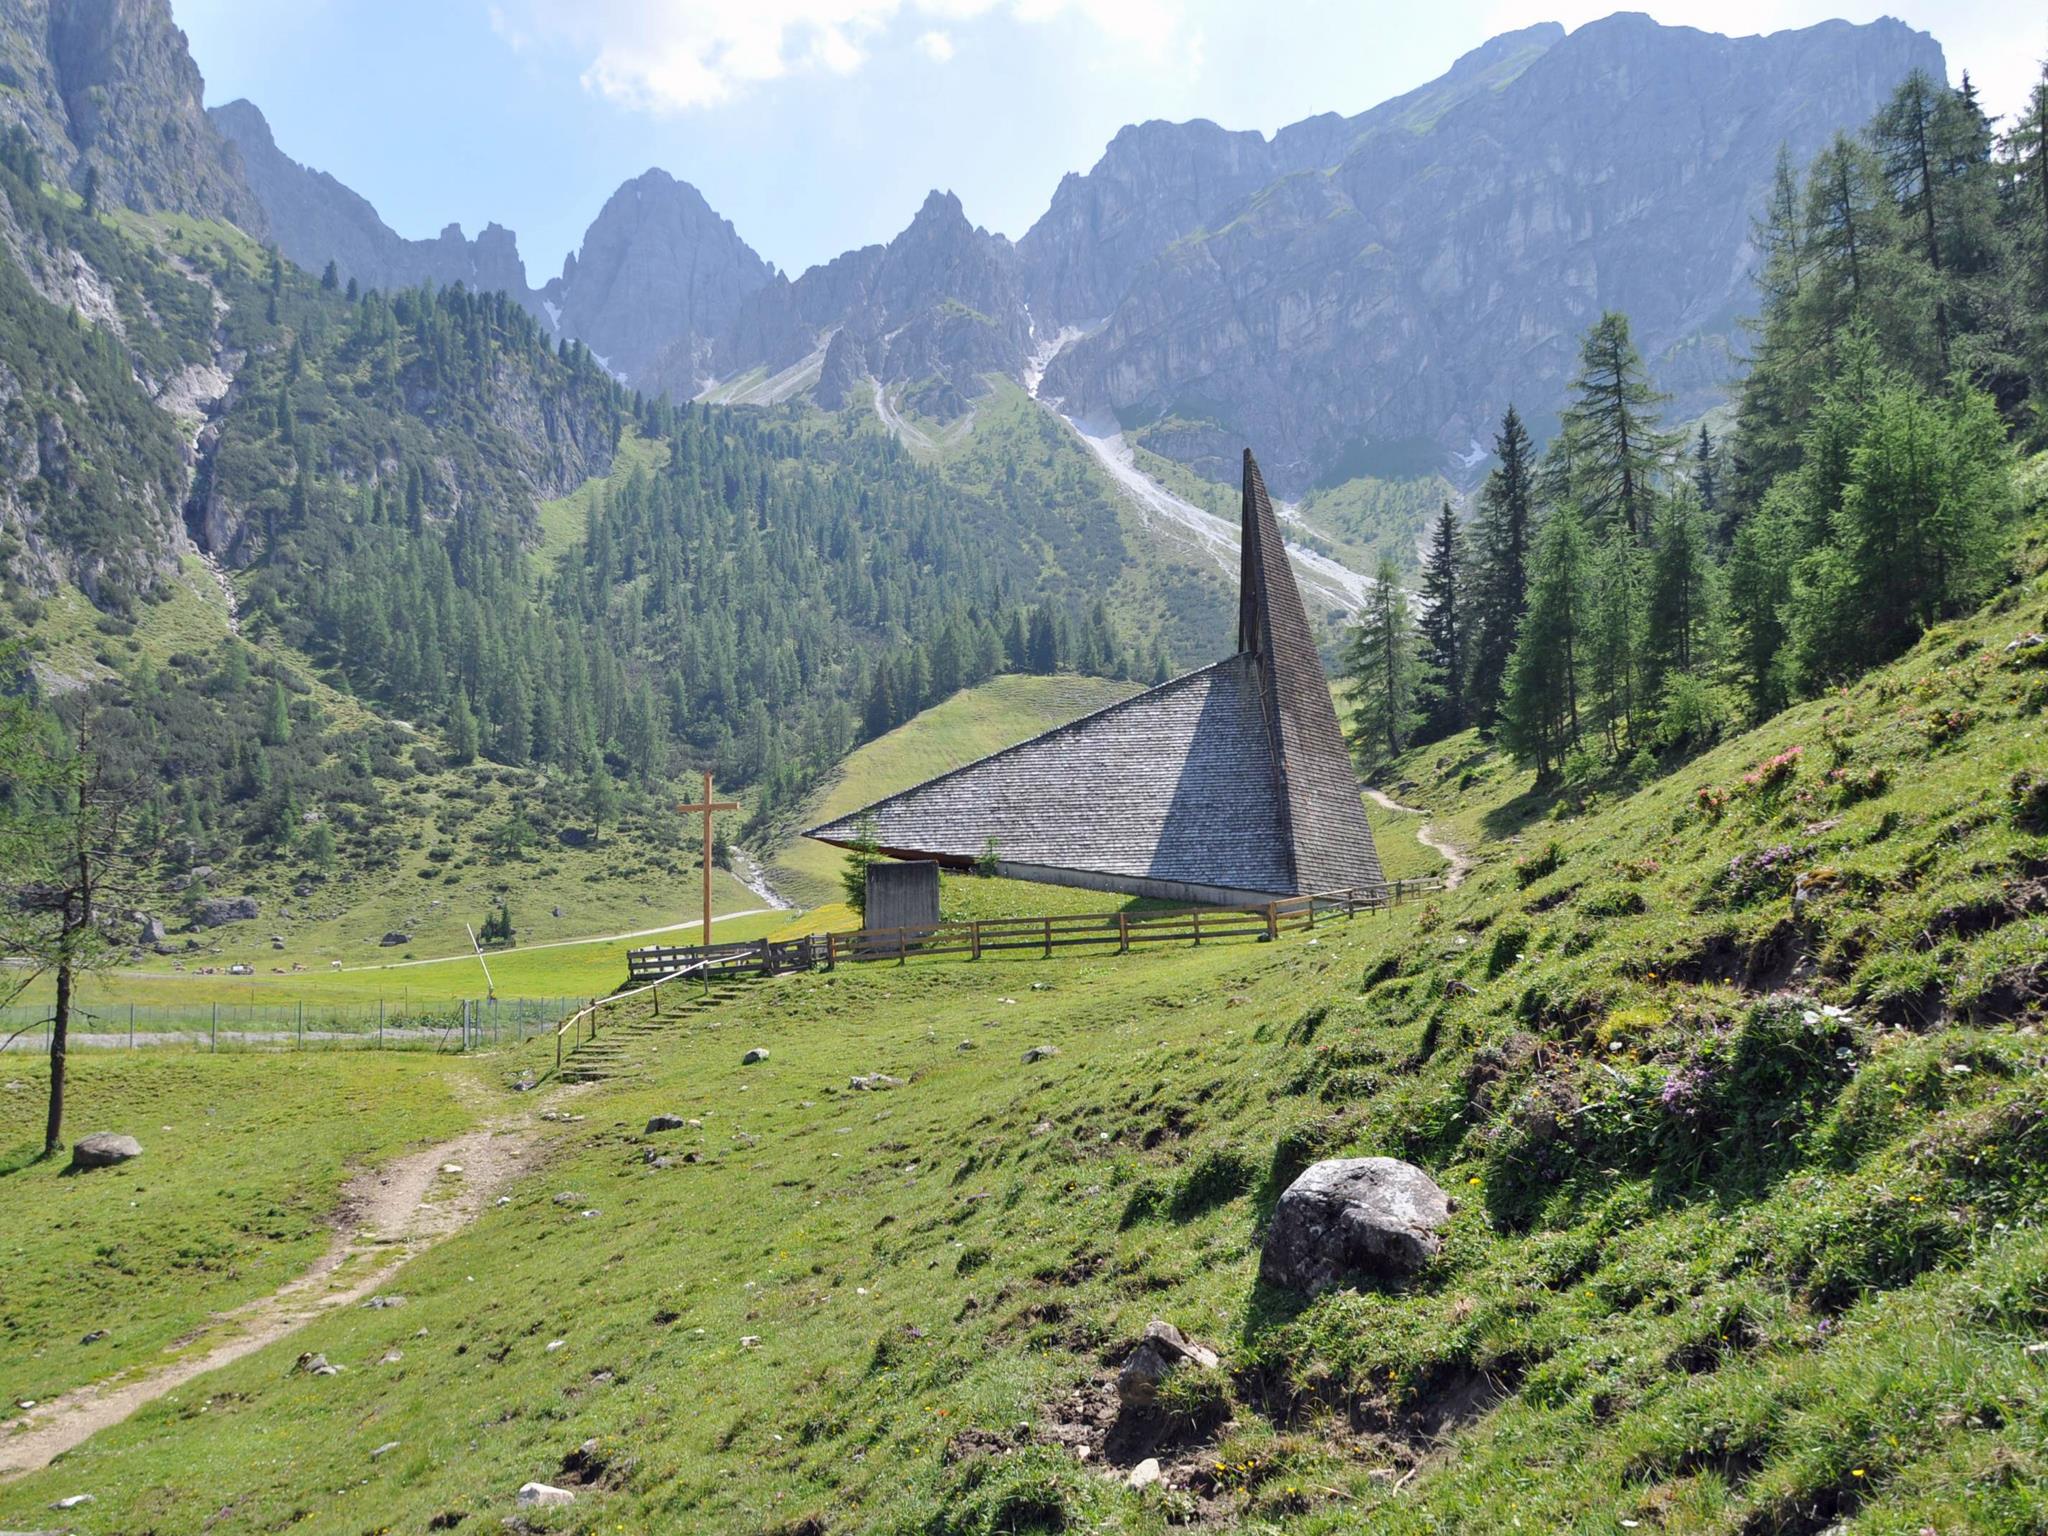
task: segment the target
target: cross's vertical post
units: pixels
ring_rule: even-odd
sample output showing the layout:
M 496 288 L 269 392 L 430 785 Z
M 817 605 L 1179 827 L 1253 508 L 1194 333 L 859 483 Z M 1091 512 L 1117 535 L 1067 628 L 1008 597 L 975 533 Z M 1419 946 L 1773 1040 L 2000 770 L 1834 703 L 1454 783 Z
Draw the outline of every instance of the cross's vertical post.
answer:
M 709 770 L 703 772 L 703 798 L 700 804 L 686 804 L 676 808 L 682 814 L 702 814 L 702 914 L 701 943 L 708 952 L 711 941 L 711 915 L 712 899 L 711 886 L 713 831 L 712 816 L 719 811 L 735 811 L 741 808 L 737 802 L 715 802 L 713 798 L 713 776 Z

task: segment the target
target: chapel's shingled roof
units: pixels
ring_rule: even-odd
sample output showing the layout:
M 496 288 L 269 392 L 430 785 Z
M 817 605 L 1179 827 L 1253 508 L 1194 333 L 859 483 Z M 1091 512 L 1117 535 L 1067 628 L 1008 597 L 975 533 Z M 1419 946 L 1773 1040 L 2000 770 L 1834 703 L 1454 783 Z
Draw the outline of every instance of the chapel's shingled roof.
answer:
M 981 857 L 992 838 L 1003 873 L 1158 895 L 1300 894 L 1376 885 L 1383 878 L 1352 768 L 1271 504 L 1250 451 L 1245 454 L 1238 654 L 811 830 L 807 836 L 845 846 L 870 822 L 877 847 L 889 855 L 963 865 Z

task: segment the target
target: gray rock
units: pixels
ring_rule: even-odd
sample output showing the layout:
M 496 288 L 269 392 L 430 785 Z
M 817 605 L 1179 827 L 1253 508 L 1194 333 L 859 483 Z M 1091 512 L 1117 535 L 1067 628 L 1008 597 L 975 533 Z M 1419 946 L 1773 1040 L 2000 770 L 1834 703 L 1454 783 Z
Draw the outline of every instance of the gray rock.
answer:
M 92 1169 L 113 1166 L 142 1155 L 143 1149 L 139 1141 L 129 1135 L 107 1132 L 96 1132 L 81 1138 L 73 1147 L 72 1167 L 79 1169 Z
M 384 947 L 397 947 L 411 942 L 411 934 L 395 930 L 384 933 L 378 943 Z
M 1163 1476 L 1160 1464 L 1156 1457 L 1148 1457 L 1134 1467 L 1127 1478 L 1128 1486 L 1134 1489 L 1140 1489 L 1160 1482 Z
M 378 1459 L 399 1448 L 401 1442 L 393 1440 L 380 1445 L 370 1452 L 371 1459 Z
M 306 1352 L 299 1356 L 293 1368 L 295 1372 L 319 1376 L 332 1376 L 340 1373 L 344 1368 L 330 1363 L 322 1353 Z
M 651 1134 L 684 1129 L 688 1123 L 685 1118 L 674 1114 L 663 1113 L 651 1117 L 646 1124 L 644 1134 Z
M 767 1048 L 756 1047 L 748 1050 L 743 1056 L 742 1065 L 751 1065 L 769 1060 L 771 1054 Z
M 538 1482 L 527 1482 L 518 1491 L 515 1502 L 524 1507 L 542 1507 L 565 1506 L 575 1503 L 576 1494 L 570 1490 Z
M 168 934 L 162 917 L 147 915 L 141 919 L 139 942 L 153 946 L 165 942 Z
M 877 1073 L 858 1075 L 850 1079 L 849 1087 L 856 1091 L 884 1091 L 906 1086 L 905 1080 L 885 1073 Z
M 251 920 L 260 915 L 260 906 L 253 897 L 243 896 L 230 898 L 207 898 L 199 903 L 194 918 L 202 927 L 213 928 L 232 922 Z
M 1396 1280 L 1412 1275 L 1440 1250 L 1451 1207 L 1443 1191 L 1422 1170 L 1394 1158 L 1371 1157 L 1320 1161 L 1302 1173 L 1279 1198 L 1261 1255 L 1260 1278 L 1267 1283 L 1312 1295 L 1346 1282 Z
M 58 1510 L 69 1510 L 97 1502 L 95 1496 L 89 1493 L 84 1493 L 64 1497 L 51 1503 L 49 1507 Z
M 1173 1324 L 1156 1319 L 1148 1323 L 1141 1339 L 1120 1372 L 1117 1385 L 1120 1400 L 1126 1407 L 1144 1409 L 1155 1404 L 1160 1384 L 1173 1372 L 1184 1367 L 1213 1370 L 1220 1362 L 1215 1352 L 1186 1339 Z
M 1058 1046 L 1046 1044 L 1034 1046 L 1024 1051 L 1022 1055 L 1022 1062 L 1027 1065 L 1058 1056 L 1061 1052 Z

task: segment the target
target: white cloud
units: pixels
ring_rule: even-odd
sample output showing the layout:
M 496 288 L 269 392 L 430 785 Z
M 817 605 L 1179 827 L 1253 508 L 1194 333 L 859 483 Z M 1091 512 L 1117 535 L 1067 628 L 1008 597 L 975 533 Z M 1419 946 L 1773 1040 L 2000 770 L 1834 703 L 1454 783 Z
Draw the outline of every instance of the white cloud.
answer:
M 755 85 L 806 70 L 848 75 L 861 67 L 901 15 L 909 14 L 961 24 L 1001 10 L 1024 24 L 1072 18 L 1109 41 L 1157 61 L 1172 46 L 1182 28 L 1187 0 L 737 0 L 501 0 L 488 11 L 493 31 L 517 51 L 532 52 L 544 44 L 569 52 L 581 65 L 584 86 L 624 106 L 661 114 L 717 105 Z M 935 62 L 950 59 L 957 49 L 952 34 L 933 28 L 915 38 L 916 46 Z

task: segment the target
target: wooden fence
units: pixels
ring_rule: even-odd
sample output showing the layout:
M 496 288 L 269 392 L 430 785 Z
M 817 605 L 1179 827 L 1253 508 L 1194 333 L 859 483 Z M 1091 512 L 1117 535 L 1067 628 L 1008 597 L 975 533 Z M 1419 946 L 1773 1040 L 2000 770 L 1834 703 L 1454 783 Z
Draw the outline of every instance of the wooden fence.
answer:
M 628 982 L 648 982 L 668 978 L 686 970 L 703 978 L 725 974 L 777 974 L 784 971 L 813 969 L 821 941 L 812 936 L 786 941 L 762 940 L 705 946 L 660 946 L 628 951 Z
M 1201 943 L 1245 939 L 1271 941 L 1288 932 L 1313 928 L 1318 921 L 1397 905 L 1415 894 L 1442 889 L 1441 879 L 1423 878 L 1234 907 L 1199 906 L 1174 909 L 988 919 L 821 935 L 786 941 L 758 941 L 720 945 L 652 947 L 628 952 L 629 981 L 649 982 L 686 973 L 696 976 L 779 973 L 845 963 L 906 962 L 913 957 L 960 957 L 974 960 L 1002 952 L 1036 952 L 1049 958 L 1055 950 L 1079 947 L 1113 948 L 1120 954 L 1151 943 Z
M 1034 951 L 1047 958 L 1056 950 L 1079 947 L 1112 948 L 1120 954 L 1150 943 L 1202 943 L 1244 939 L 1271 941 L 1290 931 L 1313 929 L 1319 920 L 1391 907 L 1422 891 L 1442 889 L 1441 879 L 1427 878 L 1277 900 L 1261 905 L 1226 907 L 1207 906 L 1090 914 L 1002 918 L 825 935 L 821 946 L 828 969 L 842 962 L 904 962 L 913 957 L 962 957 L 973 960 L 1004 951 Z
M 1311 930 L 1321 921 L 1397 906 L 1413 895 L 1444 889 L 1441 878 L 1427 877 L 1236 907 L 1196 907 L 1074 915 L 1004 918 L 706 946 L 656 946 L 628 952 L 629 981 L 642 984 L 590 1002 L 564 1019 L 555 1032 L 557 1071 L 578 1045 L 597 1037 L 600 1010 L 650 992 L 658 1016 L 662 983 L 751 974 L 772 975 L 846 963 L 906 962 L 913 957 L 963 957 L 973 960 L 1004 951 L 1036 951 L 1049 958 L 1056 949 L 1089 946 L 1128 953 L 1134 945 L 1167 942 L 1275 941 L 1282 933 Z

